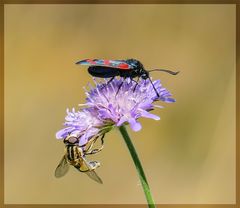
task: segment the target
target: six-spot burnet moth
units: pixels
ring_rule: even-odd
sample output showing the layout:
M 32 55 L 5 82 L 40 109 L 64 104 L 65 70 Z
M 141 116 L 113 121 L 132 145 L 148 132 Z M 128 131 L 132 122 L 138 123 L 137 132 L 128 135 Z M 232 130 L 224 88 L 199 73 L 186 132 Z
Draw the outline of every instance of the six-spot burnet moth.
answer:
M 149 72 L 156 71 L 161 71 L 166 72 L 172 75 L 175 75 L 179 73 L 164 69 L 155 69 L 147 71 L 141 62 L 135 59 L 119 60 L 112 60 L 92 59 L 87 59 L 79 61 L 75 64 L 85 65 L 89 65 L 88 71 L 92 76 L 102 78 L 112 78 L 107 82 L 109 83 L 117 76 L 123 77 L 124 79 L 129 78 L 134 81 L 136 82 L 136 87 L 138 82 L 133 79 L 137 77 L 144 79 L 144 80 L 149 79 L 158 97 L 159 97 L 159 93 L 158 93 L 149 76 Z M 119 87 L 118 92 L 121 87 L 123 83 L 124 82 L 122 82 Z

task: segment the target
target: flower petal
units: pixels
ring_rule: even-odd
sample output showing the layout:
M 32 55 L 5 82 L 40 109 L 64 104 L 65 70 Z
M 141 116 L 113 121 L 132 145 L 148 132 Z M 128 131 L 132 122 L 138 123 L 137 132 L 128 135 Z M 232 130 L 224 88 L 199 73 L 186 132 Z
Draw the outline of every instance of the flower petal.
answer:
M 66 136 L 70 134 L 75 128 L 73 127 L 68 127 L 63 129 L 62 129 L 56 133 L 56 138 L 58 139 L 62 139 L 66 138 Z
M 89 128 L 80 138 L 79 141 L 79 145 L 81 146 L 86 144 L 90 138 L 91 138 L 99 132 L 99 129 L 95 128 L 91 127 L 93 128 Z
M 135 120 L 135 119 L 132 118 L 128 120 L 129 123 L 131 128 L 132 128 L 133 131 L 138 131 L 142 129 L 140 128 L 142 128 L 140 123 Z
M 177 101 L 176 100 L 172 98 L 165 98 L 164 102 L 168 103 L 172 103 Z
M 150 118 L 156 120 L 160 120 L 160 117 L 156 115 L 150 113 L 146 111 L 141 111 L 141 116 L 146 118 Z

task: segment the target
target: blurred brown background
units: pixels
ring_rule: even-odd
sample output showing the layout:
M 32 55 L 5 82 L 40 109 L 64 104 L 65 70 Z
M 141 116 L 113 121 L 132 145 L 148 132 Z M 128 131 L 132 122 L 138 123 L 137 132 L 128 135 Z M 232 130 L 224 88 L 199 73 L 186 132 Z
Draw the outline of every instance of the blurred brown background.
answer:
M 101 186 L 82 174 L 72 168 L 64 178 L 58 179 L 54 178 L 54 171 L 63 154 L 63 143 L 55 139 L 55 132 L 62 128 L 66 108 L 76 107 L 80 103 L 84 103 L 85 96 L 82 87 L 92 80 L 86 69 L 75 65 L 76 61 L 87 58 L 121 59 L 132 58 L 140 59 L 146 68 L 163 68 L 182 71 L 175 77 L 164 73 L 151 73 L 155 79 L 161 79 L 164 86 L 170 90 L 177 101 L 175 104 L 163 104 L 167 108 L 154 110 L 154 113 L 162 116 L 159 122 L 142 118 L 143 129 L 136 133 L 129 131 L 143 164 L 156 203 L 234 203 L 235 199 L 235 5 L 5 5 L 5 184 L 5 203 L 54 203 L 59 204 L 146 203 L 132 160 L 124 143 L 117 130 L 107 134 L 105 141 L 105 149 L 94 157 L 102 163 L 97 172 L 105 182 Z

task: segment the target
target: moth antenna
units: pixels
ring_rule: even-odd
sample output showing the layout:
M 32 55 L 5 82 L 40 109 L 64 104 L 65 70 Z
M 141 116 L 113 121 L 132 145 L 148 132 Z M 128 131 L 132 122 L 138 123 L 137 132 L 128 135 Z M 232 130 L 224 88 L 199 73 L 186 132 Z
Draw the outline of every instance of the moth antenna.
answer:
M 180 71 L 175 72 L 170 70 L 162 69 L 155 69 L 147 71 L 149 72 L 158 71 L 162 71 L 168 73 L 172 75 L 177 75 Z

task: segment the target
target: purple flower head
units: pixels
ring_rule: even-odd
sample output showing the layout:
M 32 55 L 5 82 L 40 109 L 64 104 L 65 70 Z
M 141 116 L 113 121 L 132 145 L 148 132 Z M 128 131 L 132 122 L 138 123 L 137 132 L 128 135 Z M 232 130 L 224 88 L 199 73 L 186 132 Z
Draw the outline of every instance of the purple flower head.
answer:
M 67 108 L 67 116 L 65 117 L 65 121 L 64 125 L 68 127 L 61 130 L 56 133 L 56 138 L 59 139 L 63 139 L 67 137 L 69 135 L 74 135 L 79 138 L 79 144 L 80 146 L 85 145 L 88 141 L 90 139 L 94 136 L 98 134 L 99 130 L 98 126 L 102 126 L 103 125 L 101 121 L 99 120 L 98 119 L 96 114 L 95 116 L 95 112 L 90 109 L 83 109 L 82 111 L 78 111 L 76 112 L 74 108 L 73 108 L 71 112 Z
M 159 80 L 153 82 L 154 85 L 160 96 L 158 97 L 149 79 L 145 80 L 141 79 L 136 86 L 136 82 L 129 79 L 124 80 L 115 78 L 109 83 L 97 83 L 95 80 L 96 87 L 91 89 L 89 92 L 86 92 L 87 97 L 86 104 L 97 112 L 98 118 L 100 120 L 104 123 L 106 122 L 111 123 L 117 126 L 121 126 L 125 123 L 129 123 L 132 130 L 137 131 L 141 130 L 141 124 L 136 120 L 141 117 L 150 118 L 155 120 L 159 120 L 161 118 L 148 112 L 154 109 L 154 107 L 162 107 L 160 106 L 155 106 L 152 102 L 160 100 L 168 103 L 175 102 L 170 93 L 166 89 L 162 87 Z M 118 87 L 122 84 L 121 88 Z
M 104 83 L 94 81 L 96 86 L 88 91 L 86 91 L 87 98 L 83 109 L 76 111 L 73 107 L 72 111 L 67 110 L 67 115 L 65 118 L 65 128 L 57 132 L 56 135 L 57 139 L 63 139 L 70 135 L 76 136 L 79 140 L 79 145 L 82 146 L 88 143 L 89 140 L 95 136 L 102 135 L 111 130 L 115 126 L 120 126 L 124 124 L 130 124 L 131 129 L 138 132 L 141 128 L 141 124 L 137 120 L 141 117 L 150 118 L 156 120 L 160 120 L 159 116 L 149 113 L 155 107 L 162 107 L 152 104 L 156 101 L 162 101 L 168 103 L 175 102 L 170 93 L 161 85 L 159 80 L 152 82 L 160 96 L 158 97 L 150 81 L 151 80 L 140 80 L 136 86 L 136 82 L 129 79 L 125 80 L 114 78 L 109 84 L 106 79 Z

